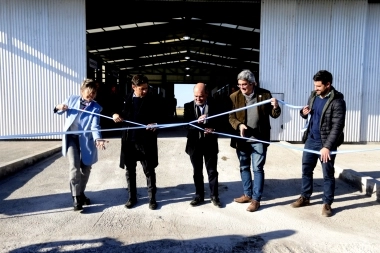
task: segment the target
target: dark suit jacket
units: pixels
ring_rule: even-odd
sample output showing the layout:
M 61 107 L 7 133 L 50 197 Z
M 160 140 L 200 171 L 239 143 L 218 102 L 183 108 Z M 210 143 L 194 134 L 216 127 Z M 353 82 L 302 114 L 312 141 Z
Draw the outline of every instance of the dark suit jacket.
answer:
M 189 125 L 187 126 L 188 130 L 186 148 L 185 150 L 188 155 L 192 155 L 200 142 L 199 133 L 204 131 L 198 129 Z M 204 134 L 204 139 L 202 145 L 204 151 L 210 154 L 217 154 L 219 150 L 218 149 L 218 134 Z M 184 104 L 184 122 L 190 122 L 197 119 L 195 108 L 194 101 Z M 221 126 L 220 121 L 221 117 L 215 117 L 211 119 L 207 119 L 206 124 L 191 123 L 194 125 L 198 126 L 202 128 L 212 128 L 218 131 L 218 128 Z M 207 98 L 208 110 L 208 116 L 216 115 L 221 112 L 219 104 L 212 98 Z
M 122 133 L 122 138 L 120 160 L 120 168 L 124 168 L 124 164 L 126 164 L 129 159 L 136 160 L 147 160 L 148 166 L 155 168 L 158 164 L 157 129 L 153 132 L 144 128 L 139 129 L 130 130 L 124 130 Z M 135 117 L 133 114 L 133 92 L 124 97 L 119 103 L 119 106 L 114 107 L 113 112 L 118 114 L 126 120 L 146 125 L 152 123 L 160 123 L 163 115 L 162 102 L 158 96 L 149 92 L 144 98 L 138 113 Z M 137 157 L 127 149 L 130 147 L 127 142 L 130 142 L 130 135 L 134 134 L 134 142 L 139 145 L 144 154 L 144 157 Z M 129 123 L 123 123 L 123 127 L 135 127 L 139 125 Z

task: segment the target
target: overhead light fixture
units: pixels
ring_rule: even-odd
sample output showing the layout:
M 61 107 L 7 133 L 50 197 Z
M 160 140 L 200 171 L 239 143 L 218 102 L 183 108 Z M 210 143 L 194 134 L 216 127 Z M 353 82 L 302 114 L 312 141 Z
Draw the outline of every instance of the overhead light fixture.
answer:
M 191 68 L 187 67 L 186 66 L 186 70 L 189 70 Z
M 190 38 L 190 37 L 186 35 L 184 36 L 183 37 L 184 40 L 189 40 Z
M 189 77 L 191 75 L 188 74 L 185 76 Z
M 191 58 L 188 56 L 186 56 L 185 59 L 187 59 L 187 60 Z

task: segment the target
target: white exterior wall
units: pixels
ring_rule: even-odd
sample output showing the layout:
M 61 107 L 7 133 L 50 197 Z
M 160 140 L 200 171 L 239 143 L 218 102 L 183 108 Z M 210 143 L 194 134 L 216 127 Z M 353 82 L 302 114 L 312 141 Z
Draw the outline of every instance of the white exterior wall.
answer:
M 279 0 L 268 0 L 261 3 L 260 82 L 261 86 L 268 89 L 273 93 L 283 93 L 285 101 L 290 104 L 301 106 L 305 105 L 310 94 L 314 87 L 312 77 L 318 70 L 325 69 L 333 73 L 333 86 L 344 94 L 347 106 L 345 137 L 345 142 L 376 142 L 380 141 L 379 123 L 380 119 L 380 107 L 376 105 L 380 95 L 379 81 L 380 67 L 379 63 L 380 55 L 380 4 L 368 4 L 367 0 L 338 0 L 334 1 L 324 0 L 313 1 Z M 272 140 L 300 141 L 302 135 L 300 131 L 305 122 L 299 115 L 299 110 L 282 106 L 283 112 L 282 121 L 283 129 L 272 129 Z
M 362 125 L 361 129 L 360 141 L 380 141 L 380 107 L 377 105 L 380 98 L 380 4 L 370 4 L 368 10 L 367 23 L 365 37 L 363 68 L 363 73 L 362 80 L 364 89 L 363 90 L 363 94 L 362 115 L 360 123 Z
M 67 0 L 63 1 L 39 0 L 0 0 L 0 118 L 0 136 L 56 132 L 63 131 L 64 117 L 53 114 L 53 109 L 55 105 L 62 102 L 68 96 L 72 94 L 79 94 L 79 89 L 81 82 L 86 76 L 86 31 L 85 0 Z M 62 135 L 51 135 L 49 136 L 36 137 L 32 139 L 61 139 Z

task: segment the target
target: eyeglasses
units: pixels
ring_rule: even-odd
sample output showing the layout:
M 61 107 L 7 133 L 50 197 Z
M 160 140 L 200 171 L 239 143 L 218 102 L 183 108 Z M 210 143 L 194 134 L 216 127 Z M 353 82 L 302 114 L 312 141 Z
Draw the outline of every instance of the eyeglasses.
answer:
M 242 84 L 237 84 L 238 87 L 246 87 L 250 84 L 249 83 L 246 83 Z

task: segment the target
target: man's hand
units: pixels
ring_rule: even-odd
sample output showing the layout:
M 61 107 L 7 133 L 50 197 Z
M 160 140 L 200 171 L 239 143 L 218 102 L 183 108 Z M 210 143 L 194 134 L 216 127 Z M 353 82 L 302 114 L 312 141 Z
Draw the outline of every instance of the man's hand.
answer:
M 308 105 L 307 105 L 303 107 L 302 111 L 303 115 L 305 115 L 309 114 L 311 110 L 310 109 Z
M 330 150 L 326 148 L 322 148 L 320 151 L 321 155 L 320 156 L 320 160 L 324 163 L 329 162 L 327 161 L 331 160 L 330 154 Z
M 148 124 L 146 130 L 150 130 L 154 132 L 156 129 L 156 127 L 157 123 L 150 123 L 152 124 Z
M 123 120 L 124 119 L 120 117 L 119 114 L 113 114 L 112 119 L 113 117 L 114 122 L 119 123 L 117 122 L 122 122 Z
M 245 131 L 247 128 L 247 126 L 243 124 L 241 124 L 239 125 L 240 135 L 241 137 L 245 137 Z
M 278 106 L 278 102 L 276 98 L 271 98 L 271 104 L 275 110 Z
M 204 134 L 209 134 L 214 132 L 215 130 L 216 129 L 209 128 L 205 128 L 204 130 Z
M 204 122 L 206 118 L 206 114 L 201 115 L 198 119 L 198 122 L 199 124 L 204 123 Z

